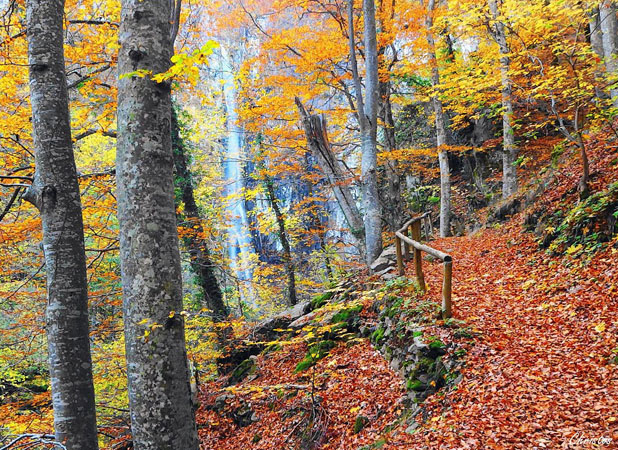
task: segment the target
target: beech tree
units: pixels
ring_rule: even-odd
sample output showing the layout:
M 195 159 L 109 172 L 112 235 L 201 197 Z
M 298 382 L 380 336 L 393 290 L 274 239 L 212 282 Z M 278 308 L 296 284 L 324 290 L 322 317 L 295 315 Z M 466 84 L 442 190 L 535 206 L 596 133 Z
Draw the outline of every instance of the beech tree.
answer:
M 63 28 L 64 1 L 27 0 L 26 4 L 30 95 L 36 170 L 33 183 L 24 194 L 24 198 L 36 206 L 40 212 L 43 231 L 43 248 L 47 277 L 47 295 L 46 324 L 55 433 L 56 440 L 69 450 L 94 450 L 98 448 L 92 367 L 90 351 L 88 309 L 88 295 L 82 209 L 72 144 L 64 55 Z
M 605 59 L 605 66 L 607 71 L 611 86 L 615 86 L 617 82 L 616 78 L 618 75 L 618 19 L 616 15 L 616 7 L 612 0 L 602 0 L 599 5 L 599 21 L 602 32 L 603 55 Z M 618 107 L 618 88 L 612 87 L 610 91 L 611 96 L 614 106 Z
M 445 237 L 450 235 L 451 209 L 451 194 L 450 171 L 448 156 L 445 146 L 447 142 L 446 117 L 439 92 L 434 92 L 432 100 L 435 116 L 436 138 L 440 171 L 440 236 Z M 438 89 L 440 82 L 440 75 L 436 53 L 436 47 L 434 35 L 432 30 L 433 24 L 433 16 L 436 5 L 436 0 L 429 0 L 427 8 L 426 26 L 427 28 L 427 39 L 429 46 L 429 58 L 431 66 L 431 78 L 434 89 Z
M 174 33 L 171 27 L 172 8 L 169 0 L 123 0 L 122 5 L 118 66 L 120 77 L 118 89 L 118 143 L 117 164 L 118 208 L 127 366 L 132 435 L 135 448 L 142 450 L 198 450 L 198 442 L 195 421 L 191 407 L 191 397 L 185 345 L 184 320 L 182 314 L 182 280 L 174 200 L 173 169 L 174 162 L 171 141 L 171 86 L 169 82 L 156 82 L 149 76 L 137 76 L 135 71 L 145 71 L 150 74 L 162 73 L 169 69 Z
M 488 4 L 493 21 L 493 23 L 489 25 L 490 33 L 498 45 L 500 52 L 500 67 L 502 94 L 503 144 L 503 180 L 502 197 L 506 199 L 515 193 L 518 187 L 517 176 L 517 170 L 515 164 L 517 156 L 517 148 L 515 144 L 515 138 L 513 126 L 513 114 L 512 83 L 509 72 L 511 63 L 509 55 L 510 51 L 506 33 L 506 28 L 500 16 L 500 12 L 501 0 L 488 0 Z
M 361 180 L 365 235 L 366 259 L 368 266 L 379 256 L 382 250 L 382 217 L 378 191 L 377 174 L 377 118 L 379 94 L 378 60 L 375 4 L 373 0 L 363 0 L 364 26 L 365 90 L 364 97 L 356 56 L 356 47 L 354 29 L 354 13 L 353 0 L 349 0 L 348 7 L 348 25 L 350 58 L 356 96 L 356 105 L 361 134 L 362 157 L 361 162 Z

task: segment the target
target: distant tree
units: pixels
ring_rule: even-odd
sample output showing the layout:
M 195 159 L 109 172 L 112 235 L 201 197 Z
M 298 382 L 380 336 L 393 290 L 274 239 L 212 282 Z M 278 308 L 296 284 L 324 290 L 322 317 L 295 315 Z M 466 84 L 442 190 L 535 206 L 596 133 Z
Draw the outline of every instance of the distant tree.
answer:
M 122 0 L 119 65 L 117 181 L 124 319 L 131 426 L 134 445 L 137 450 L 198 450 L 198 440 L 194 416 L 192 410 L 182 311 L 182 279 L 174 202 L 173 157 L 171 138 L 171 83 L 157 82 L 150 77 L 131 76 L 138 69 L 154 74 L 163 73 L 169 68 L 174 34 L 170 24 L 174 21 L 170 0 Z
M 23 196 L 40 210 L 43 229 L 43 249 L 47 274 L 47 287 L 48 295 L 46 321 L 55 433 L 56 440 L 69 450 L 97 450 L 98 444 L 89 334 L 87 277 L 81 200 L 72 145 L 63 40 L 64 1 L 27 0 L 26 5 L 30 93 L 36 169 L 33 182 Z
M 215 270 L 204 234 L 200 212 L 196 202 L 193 184 L 193 175 L 190 169 L 190 156 L 180 133 L 181 128 L 176 110 L 172 110 L 172 143 L 174 155 L 174 162 L 176 175 L 175 184 L 179 191 L 176 200 L 177 206 L 184 205 L 183 212 L 179 214 L 179 218 L 184 222 L 187 233 L 183 240 L 189 254 L 191 269 L 195 275 L 205 303 L 215 321 L 223 321 L 229 314 L 229 310 L 224 302 L 222 292 L 215 274 Z
M 448 155 L 446 148 L 447 141 L 446 116 L 441 98 L 440 97 L 440 92 L 434 92 L 432 100 L 435 116 L 436 138 L 440 171 L 440 236 L 443 237 L 449 236 L 451 231 L 451 192 L 450 171 Z M 433 30 L 433 15 L 436 8 L 436 0 L 429 0 L 427 7 L 426 28 L 427 26 L 427 39 L 429 46 L 429 58 L 431 65 L 431 78 L 434 89 L 437 89 L 440 84 L 440 74 L 436 52 L 436 45 Z
M 512 92 L 513 88 L 512 81 L 510 75 L 511 60 L 509 55 L 511 51 L 507 40 L 506 27 L 501 17 L 501 6 L 502 0 L 488 0 L 489 9 L 493 20 L 489 27 L 490 33 L 498 45 L 500 52 L 500 66 L 502 93 L 503 147 L 503 171 L 502 194 L 503 198 L 507 198 L 517 192 L 518 187 L 516 162 L 517 154 L 517 150 L 513 125 L 513 113 L 514 113 Z

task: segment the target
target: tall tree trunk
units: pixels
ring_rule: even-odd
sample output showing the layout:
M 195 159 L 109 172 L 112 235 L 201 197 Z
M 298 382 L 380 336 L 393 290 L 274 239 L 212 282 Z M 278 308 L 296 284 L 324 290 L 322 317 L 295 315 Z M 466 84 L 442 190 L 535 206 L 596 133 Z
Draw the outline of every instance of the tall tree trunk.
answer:
M 503 182 L 502 197 L 505 199 L 516 193 L 518 188 L 517 171 L 515 164 L 517 157 L 517 152 L 513 127 L 513 122 L 512 83 L 509 76 L 510 66 L 510 49 L 508 45 L 504 23 L 499 20 L 500 12 L 501 0 L 488 0 L 489 8 L 495 22 L 494 26 L 491 30 L 492 34 L 500 49 L 500 66 L 502 90 L 503 126 Z
M 596 55 L 603 59 L 604 56 L 603 41 L 603 37 L 601 27 L 599 7 L 595 7 L 590 10 L 588 14 L 589 18 L 589 22 L 590 42 L 592 48 Z
M 89 334 L 87 277 L 81 201 L 72 145 L 63 42 L 64 1 L 28 0 L 26 4 L 30 93 L 36 170 L 33 183 L 23 196 L 40 210 L 43 233 L 43 248 L 47 273 L 47 297 L 46 324 L 56 440 L 70 450 L 96 450 L 98 446 Z
M 309 115 L 298 98 L 296 98 L 296 103 L 300 113 L 309 149 L 314 156 L 327 178 L 350 229 L 352 236 L 356 239 L 356 243 L 362 255 L 364 255 L 364 226 L 362 217 L 350 190 L 348 186 L 343 183 L 344 176 L 339 164 L 331 148 L 328 138 L 325 118 L 320 115 Z
M 118 102 L 118 145 L 117 164 L 118 208 L 127 366 L 133 442 L 137 450 L 198 450 L 198 441 L 196 427 L 191 405 L 189 374 L 186 355 L 183 317 L 179 313 L 182 309 L 182 282 L 174 199 L 173 172 L 173 155 L 171 143 L 171 99 L 169 82 L 157 83 L 147 77 L 126 76 L 119 79 Z M 168 70 L 172 53 L 170 30 L 171 5 L 169 0 L 122 0 L 120 33 L 119 75 L 145 69 L 156 74 Z
M 602 33 L 602 39 L 606 70 L 611 81 L 611 85 L 616 86 L 618 83 L 617 76 L 618 78 L 618 19 L 616 15 L 616 7 L 612 0 L 601 0 L 599 7 L 599 14 Z M 618 87 L 612 87 L 610 91 L 611 96 L 614 106 L 618 107 Z
M 202 237 L 204 233 L 200 212 L 195 200 L 192 175 L 189 166 L 189 157 L 180 133 L 180 127 L 176 111 L 172 108 L 172 143 L 174 155 L 174 164 L 176 172 L 175 185 L 180 189 L 180 196 L 176 199 L 179 204 L 181 200 L 184 205 L 184 212 L 181 217 L 185 221 L 189 223 L 187 235 L 182 239 L 189 253 L 191 269 L 195 275 L 206 305 L 211 312 L 213 320 L 217 322 L 224 320 L 229 314 L 229 310 L 224 302 L 222 292 L 215 274 L 215 268 L 212 262 L 206 240 Z
M 599 8 L 595 7 L 588 12 L 589 22 L 589 35 L 591 47 L 596 55 L 603 60 L 604 56 L 603 37 L 601 28 Z M 603 91 L 603 88 L 597 85 L 595 88 L 597 98 L 602 99 L 607 97 Z M 595 76 L 598 80 L 602 78 L 599 71 L 595 69 Z
M 361 182 L 363 198 L 366 257 L 366 263 L 370 266 L 380 254 L 382 250 L 382 215 L 379 200 L 377 177 L 377 114 L 379 87 L 377 41 L 375 4 L 374 0 L 363 0 L 364 26 L 365 76 L 365 94 L 364 99 L 358 69 L 354 31 L 354 19 L 353 0 L 349 0 L 348 7 L 349 49 L 356 94 L 357 110 L 361 132 L 361 146 L 362 150 L 361 167 Z
M 384 165 L 384 174 L 386 189 L 381 190 L 381 201 L 383 216 L 391 232 L 395 232 L 403 225 L 405 206 L 401 193 L 401 180 L 396 159 L 386 158 Z M 392 87 L 389 79 L 379 79 L 378 115 L 382 122 L 383 138 L 383 147 L 386 152 L 394 152 L 397 148 L 395 133 L 395 123 L 393 115 L 391 99 Z M 390 12 L 387 17 L 387 6 L 385 0 L 379 0 L 378 7 L 380 21 L 377 20 L 377 31 L 380 32 L 393 23 L 395 11 L 395 0 L 390 0 Z M 386 55 L 387 46 L 381 45 L 378 49 L 378 59 L 385 65 L 384 59 Z M 385 67 L 389 72 L 391 67 Z
M 272 179 L 266 175 L 264 179 L 268 198 L 275 214 L 278 230 L 277 234 L 283 249 L 283 261 L 287 278 L 286 300 L 289 305 L 296 305 L 297 301 L 297 297 L 295 277 L 295 269 L 292 257 L 291 248 L 286 231 L 285 222 L 283 214 L 280 207 L 278 198 L 276 196 Z
M 432 84 L 434 88 L 434 95 L 432 99 L 435 114 L 436 136 L 440 173 L 441 200 L 440 207 L 440 237 L 450 236 L 451 232 L 451 193 L 450 170 L 448 156 L 445 146 L 447 142 L 446 120 L 442 103 L 438 89 L 440 82 L 440 77 L 436 52 L 436 48 L 434 36 L 432 31 L 433 25 L 433 15 L 436 5 L 436 0 L 429 0 L 427 11 L 426 25 L 427 29 L 427 39 L 429 46 L 429 53 L 432 72 Z
M 401 182 L 397 166 L 397 161 L 388 158 L 384 164 L 384 173 L 386 184 L 386 189 L 382 196 L 383 215 L 389 227 L 390 231 L 394 232 L 398 230 L 402 224 L 402 220 L 406 218 L 403 213 L 404 209 L 404 205 L 401 194 Z M 389 152 L 396 150 L 395 128 L 390 97 L 391 93 L 391 86 L 389 81 L 380 81 L 379 85 L 380 101 L 379 115 L 383 124 L 384 141 L 383 142 L 385 150 Z

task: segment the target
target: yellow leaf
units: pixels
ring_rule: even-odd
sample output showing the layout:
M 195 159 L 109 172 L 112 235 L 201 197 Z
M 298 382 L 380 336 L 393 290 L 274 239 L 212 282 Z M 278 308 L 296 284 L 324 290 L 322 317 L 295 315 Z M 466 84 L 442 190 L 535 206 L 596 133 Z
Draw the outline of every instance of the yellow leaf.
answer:
M 605 323 L 603 322 L 596 324 L 595 329 L 596 331 L 600 333 L 605 331 L 606 327 Z

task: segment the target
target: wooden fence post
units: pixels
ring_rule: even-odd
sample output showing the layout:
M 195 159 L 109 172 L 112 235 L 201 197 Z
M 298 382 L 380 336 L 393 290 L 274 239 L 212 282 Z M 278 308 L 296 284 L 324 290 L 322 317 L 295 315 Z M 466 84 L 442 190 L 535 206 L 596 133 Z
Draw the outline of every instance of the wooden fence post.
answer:
M 409 261 L 411 259 L 410 254 L 410 247 L 408 243 L 408 242 L 404 241 L 403 243 L 404 245 L 404 257 L 405 261 Z M 410 237 L 410 233 L 409 228 L 406 228 L 404 232 L 404 236 L 405 235 L 408 237 Z
M 421 250 L 415 248 L 414 253 L 415 271 L 418 284 L 421 291 L 426 292 L 426 286 L 422 269 L 422 254 Z M 418 242 L 422 241 L 421 240 L 421 225 L 420 221 L 416 221 L 412 223 L 412 239 Z
M 395 244 L 397 260 L 397 264 L 398 268 L 399 276 L 404 276 L 405 273 L 403 260 L 401 246 L 401 239 L 397 236 L 395 236 Z
M 445 319 L 450 318 L 452 313 L 451 295 L 452 291 L 452 261 L 444 261 L 444 275 L 442 293 L 442 318 Z

